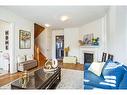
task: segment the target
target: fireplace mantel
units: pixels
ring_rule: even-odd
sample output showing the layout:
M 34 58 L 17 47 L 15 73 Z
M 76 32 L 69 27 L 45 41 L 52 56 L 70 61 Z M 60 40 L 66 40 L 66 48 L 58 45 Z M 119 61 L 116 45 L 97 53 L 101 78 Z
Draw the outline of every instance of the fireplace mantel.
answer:
M 99 46 L 80 46 L 80 52 L 79 50 L 80 54 L 80 63 L 83 64 L 84 64 L 84 53 L 93 53 L 94 57 L 94 61 L 98 61 L 98 54 Z
M 83 45 L 85 46 L 80 46 L 80 48 L 99 48 L 99 46 L 93 45 L 94 46 L 90 45 Z

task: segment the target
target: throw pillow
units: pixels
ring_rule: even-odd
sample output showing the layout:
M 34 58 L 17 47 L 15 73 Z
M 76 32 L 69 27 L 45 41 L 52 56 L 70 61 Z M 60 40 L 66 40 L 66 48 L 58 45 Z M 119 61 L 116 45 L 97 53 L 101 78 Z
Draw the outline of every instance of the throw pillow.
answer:
M 87 69 L 98 76 L 100 76 L 104 65 L 106 63 L 104 62 L 93 62 L 89 68 Z
M 121 82 L 120 81 L 119 89 L 127 89 L 127 81 L 126 83 L 127 79 L 127 71 L 124 75 L 124 76 Z
M 122 64 L 121 63 L 117 63 L 112 61 L 112 63 L 110 60 L 110 63 L 109 61 L 103 69 L 102 74 L 105 80 L 106 81 L 107 81 L 116 85 L 116 87 L 118 87 L 124 75 L 125 71 L 125 69 L 124 69 Z

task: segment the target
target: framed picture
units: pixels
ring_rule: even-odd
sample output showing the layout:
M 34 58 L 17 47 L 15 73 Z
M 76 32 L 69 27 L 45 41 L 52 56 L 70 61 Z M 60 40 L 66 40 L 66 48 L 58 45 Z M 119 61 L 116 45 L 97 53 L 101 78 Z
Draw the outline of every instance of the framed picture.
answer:
M 5 44 L 9 44 L 9 41 L 5 41 Z
M 5 50 L 9 50 L 9 31 L 7 29 L 5 32 Z
M 92 45 L 92 39 L 94 38 L 93 35 L 94 34 L 86 34 L 88 35 L 84 35 L 83 40 L 83 42 L 87 45 Z
M 31 47 L 31 32 L 23 30 L 19 30 L 19 48 L 22 49 L 30 49 Z
M 5 35 L 9 35 L 9 31 L 7 29 L 5 32 Z
M 5 46 L 5 49 L 8 50 L 8 46 L 9 45 Z
M 7 36 L 5 36 L 5 39 L 8 40 L 10 38 Z

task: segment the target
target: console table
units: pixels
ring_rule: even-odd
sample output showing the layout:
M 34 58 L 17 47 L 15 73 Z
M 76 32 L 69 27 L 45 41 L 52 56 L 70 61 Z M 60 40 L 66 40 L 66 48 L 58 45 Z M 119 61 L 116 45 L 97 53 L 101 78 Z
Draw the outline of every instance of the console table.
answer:
M 57 69 L 51 72 L 44 72 L 43 68 L 40 69 L 29 75 L 29 80 L 24 88 L 24 86 L 23 86 L 21 82 L 22 80 L 22 78 L 15 81 L 11 84 L 11 89 L 55 89 L 58 84 L 61 80 L 61 69 L 59 66 Z

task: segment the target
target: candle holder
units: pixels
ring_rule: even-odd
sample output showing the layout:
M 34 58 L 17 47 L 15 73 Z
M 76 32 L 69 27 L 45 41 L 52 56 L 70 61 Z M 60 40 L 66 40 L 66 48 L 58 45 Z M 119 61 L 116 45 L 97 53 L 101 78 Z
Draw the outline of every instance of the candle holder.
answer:
M 29 81 L 29 75 L 27 71 L 24 71 L 24 73 L 22 75 L 21 81 L 20 81 L 23 88 L 27 88 L 26 87 Z

